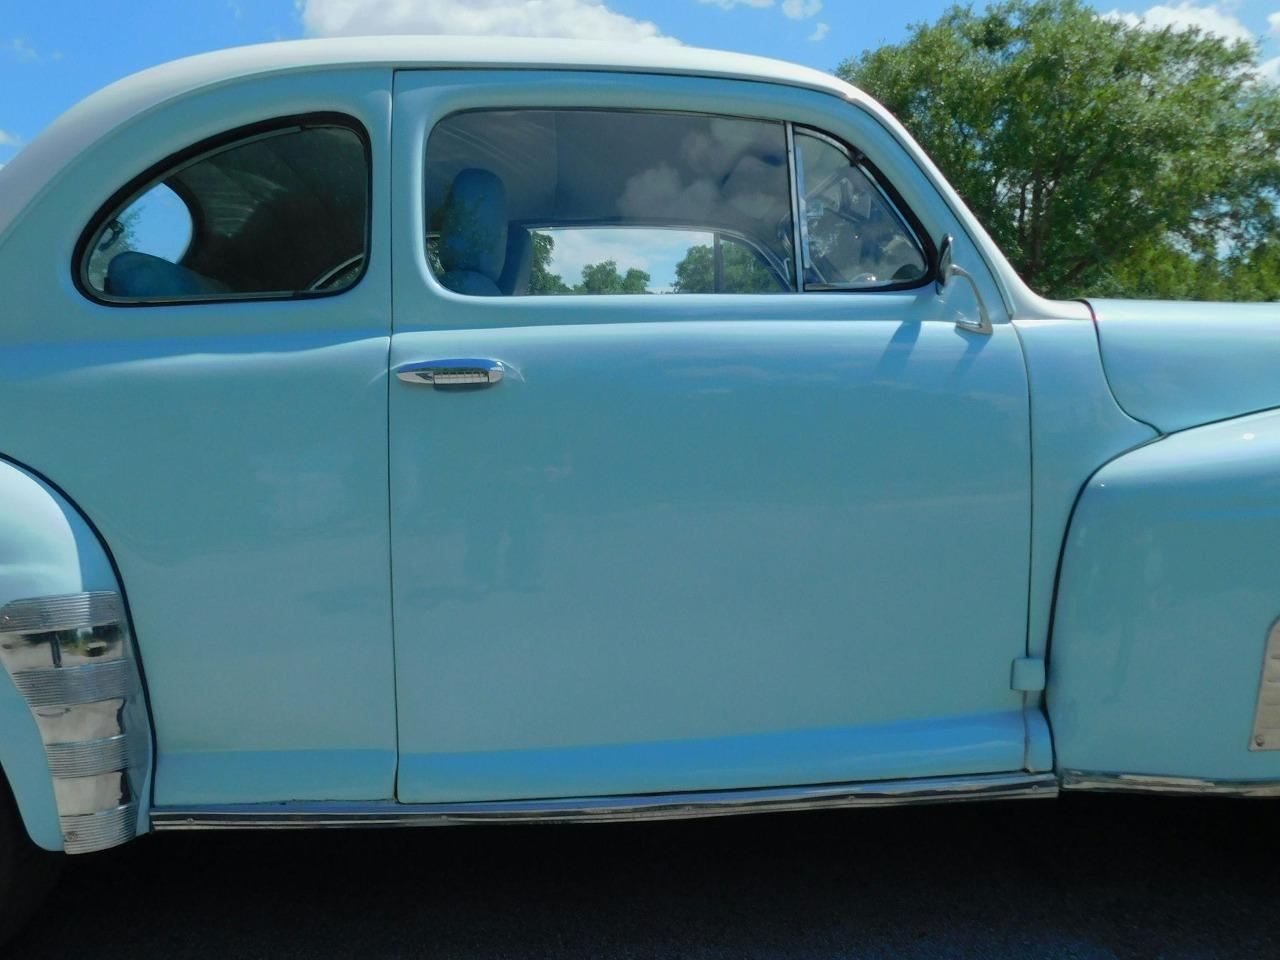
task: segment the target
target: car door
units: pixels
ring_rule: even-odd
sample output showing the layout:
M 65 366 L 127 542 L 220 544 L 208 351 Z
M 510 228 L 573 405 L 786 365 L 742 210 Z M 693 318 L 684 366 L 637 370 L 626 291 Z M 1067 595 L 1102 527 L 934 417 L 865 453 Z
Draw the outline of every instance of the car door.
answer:
M 954 287 L 936 294 L 929 237 L 960 228 L 888 132 L 840 100 L 814 92 L 725 80 L 537 71 L 398 73 L 394 103 L 395 268 L 390 397 L 390 477 L 399 749 L 398 800 L 427 802 L 614 795 L 985 773 L 1023 769 L 1027 730 L 1009 666 L 1025 649 L 1029 504 L 1028 384 L 1015 331 L 1000 316 L 991 336 L 956 328 L 975 305 Z M 963 237 L 956 256 L 977 259 Z
M 48 478 L 86 513 L 112 553 L 129 605 L 155 730 L 154 802 L 157 806 L 269 801 L 391 799 L 396 759 L 386 489 L 386 375 L 390 298 L 387 201 L 390 72 L 342 69 L 223 83 L 143 112 L 73 162 L 0 251 L 0 286 L 7 292 L 0 359 L 0 451 Z

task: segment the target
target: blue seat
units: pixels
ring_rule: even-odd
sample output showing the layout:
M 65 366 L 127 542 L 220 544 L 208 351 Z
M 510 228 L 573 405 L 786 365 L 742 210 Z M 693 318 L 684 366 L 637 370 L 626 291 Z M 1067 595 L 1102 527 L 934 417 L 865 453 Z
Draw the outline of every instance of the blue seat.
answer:
M 133 251 L 127 251 L 116 255 L 109 262 L 105 279 L 105 292 L 116 297 L 144 299 L 161 299 L 231 292 L 226 285 L 174 263 L 152 255 Z
M 440 244 L 440 260 L 445 272 L 441 280 L 446 287 L 460 293 L 484 296 L 499 296 L 503 294 L 498 282 L 507 259 L 508 228 L 505 187 L 500 179 L 490 171 L 469 167 L 458 173 L 453 182 L 442 213 Z

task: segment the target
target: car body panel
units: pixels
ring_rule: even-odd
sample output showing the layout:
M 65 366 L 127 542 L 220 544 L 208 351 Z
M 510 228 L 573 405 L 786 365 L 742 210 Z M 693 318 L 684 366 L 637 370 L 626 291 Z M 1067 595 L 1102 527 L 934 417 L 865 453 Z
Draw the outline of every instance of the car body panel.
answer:
M 1273 304 L 1215 303 L 1175 303 L 1090 299 L 1090 304 L 1096 313 L 1103 361 L 1112 390 L 1124 411 L 1166 433 L 1280 406 L 1280 310 Z
M 1159 436 L 1154 429 L 1129 417 L 1117 404 L 1108 387 L 1098 352 L 1097 336 L 1092 324 L 1072 319 L 1054 320 L 1014 320 L 1026 361 L 1030 383 L 1033 493 L 1031 569 L 1027 653 L 1032 658 L 1044 658 L 1047 652 L 1055 587 L 1066 532 L 1077 499 L 1086 482 L 1102 463 Z
M 1021 769 L 1026 752 L 1021 695 L 1009 689 L 1010 662 L 1024 651 L 1030 469 L 1025 368 L 1015 331 L 1005 322 L 989 338 L 955 329 L 973 295 L 955 286 L 941 299 L 932 287 L 868 297 L 676 295 L 630 298 L 466 298 L 442 289 L 429 275 L 422 249 L 421 156 L 433 121 L 459 109 L 529 104 L 672 109 L 802 119 L 845 138 L 895 172 L 931 229 L 952 227 L 947 208 L 882 130 L 810 91 L 760 89 L 730 81 L 561 74 L 514 85 L 507 74 L 397 75 L 395 249 L 418 253 L 398 258 L 391 369 L 432 358 L 494 357 L 509 371 L 493 390 L 448 393 L 394 381 L 391 393 L 392 518 L 401 757 L 397 797 L 413 803 L 719 788 Z M 968 574 L 977 563 L 1008 588 L 973 596 Z
M 1187 777 L 1230 781 L 1280 778 L 1280 752 L 1249 750 L 1267 635 L 1280 614 L 1280 569 L 1275 548 L 1280 539 L 1280 412 L 1269 412 L 1220 422 L 1167 437 L 1113 460 L 1094 475 L 1080 499 L 1065 552 L 1055 619 L 1047 700 L 1061 769 L 1097 773 Z
M 131 604 L 136 640 L 147 668 L 157 747 L 155 798 L 158 803 L 391 797 L 396 764 L 386 507 L 386 362 L 389 333 L 390 274 L 387 231 L 374 231 L 369 270 L 358 287 L 342 295 L 307 301 L 116 307 L 91 302 L 72 286 L 73 255 L 80 233 L 117 189 L 172 153 L 239 125 L 324 109 L 350 113 L 369 130 L 374 170 L 373 214 L 386 224 L 391 73 L 378 69 L 276 76 L 252 83 L 213 88 L 135 118 L 74 160 L 0 246 L 0 288 L 6 291 L 5 319 L 0 329 L 0 450 L 56 481 L 109 543 Z

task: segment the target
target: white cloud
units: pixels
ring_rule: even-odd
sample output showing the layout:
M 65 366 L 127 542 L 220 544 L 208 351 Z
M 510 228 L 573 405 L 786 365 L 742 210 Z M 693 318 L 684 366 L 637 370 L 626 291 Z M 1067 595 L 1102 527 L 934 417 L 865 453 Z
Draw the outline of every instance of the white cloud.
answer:
M 806 19 L 815 15 L 821 10 L 823 5 L 822 0 L 783 0 L 782 11 L 789 18 L 798 20 Z
M 1267 18 L 1268 24 L 1268 33 L 1273 36 L 1280 35 L 1280 11 L 1269 14 Z
M 37 61 L 41 59 L 38 51 L 34 48 L 23 38 L 14 37 L 5 46 L 6 51 L 20 62 L 28 63 Z
M 22 142 L 21 138 L 0 128 L 0 147 L 15 146 L 19 146 Z
M 812 42 L 819 42 L 825 39 L 829 32 L 829 25 L 825 22 L 820 22 L 816 24 L 814 29 L 807 39 Z
M 1162 4 L 1153 6 L 1139 14 L 1114 10 L 1101 16 L 1134 27 L 1151 30 L 1171 29 L 1175 31 L 1184 31 L 1196 28 L 1207 34 L 1212 34 L 1229 41 L 1242 41 L 1256 43 L 1257 39 L 1254 33 L 1234 15 L 1221 7 L 1213 4 L 1200 6 L 1185 0 L 1175 6 Z M 1269 21 L 1275 29 L 1274 19 L 1279 15 L 1273 14 Z
M 1280 84 L 1280 57 L 1275 57 L 1261 63 L 1258 67 L 1258 73 L 1266 80 L 1272 83 Z
M 713 4 L 727 10 L 739 5 L 760 8 L 764 8 L 773 6 L 775 0 L 699 0 L 700 3 L 709 4 Z
M 496 35 L 678 43 L 672 38 L 664 36 L 653 22 L 636 19 L 614 12 L 597 0 L 295 0 L 306 32 L 311 35 L 328 36 L 385 34 Z

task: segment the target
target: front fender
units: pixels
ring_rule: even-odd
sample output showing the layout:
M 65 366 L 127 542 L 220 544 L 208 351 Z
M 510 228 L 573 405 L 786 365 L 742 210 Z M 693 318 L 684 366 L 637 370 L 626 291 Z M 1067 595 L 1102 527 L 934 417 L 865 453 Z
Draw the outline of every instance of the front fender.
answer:
M 1060 770 L 1066 773 L 1132 774 L 1223 781 L 1280 781 L 1280 750 L 1257 750 L 1253 732 L 1268 633 L 1280 616 L 1280 409 L 1175 433 L 1115 459 L 1096 473 L 1080 496 L 1065 547 L 1051 643 L 1047 700 Z
M 0 671 L 0 762 L 30 836 L 43 849 L 80 852 L 114 845 L 131 837 L 147 822 L 151 748 L 150 728 L 120 586 L 106 551 L 88 522 L 53 487 L 11 462 L 0 460 Z

